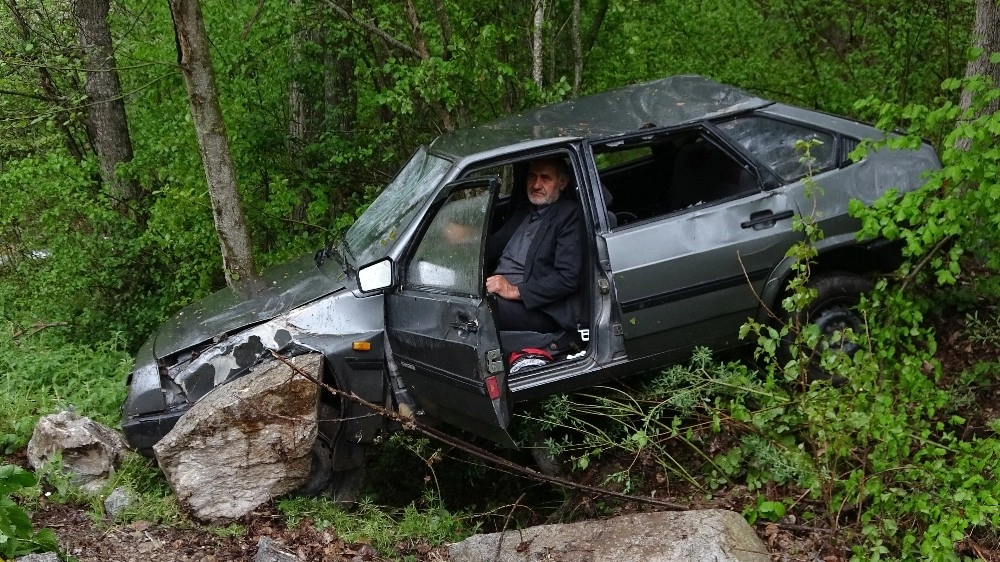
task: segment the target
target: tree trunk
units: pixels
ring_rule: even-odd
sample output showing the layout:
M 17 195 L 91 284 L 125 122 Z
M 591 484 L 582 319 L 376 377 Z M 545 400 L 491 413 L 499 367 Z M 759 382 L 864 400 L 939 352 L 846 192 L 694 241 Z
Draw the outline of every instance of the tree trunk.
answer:
M 88 133 L 99 161 L 103 180 L 116 204 L 116 209 L 124 215 L 128 215 L 131 206 L 138 216 L 142 214 L 137 203 L 142 196 L 137 182 L 116 177 L 116 166 L 133 160 L 133 149 L 128 127 L 121 86 L 114 58 L 110 29 L 108 25 L 109 0 L 75 0 L 73 7 L 86 74 L 85 90 L 88 97 L 88 115 L 86 122 Z
M 994 53 L 1000 53 L 1000 3 L 996 0 L 976 0 L 976 13 L 973 30 L 974 45 L 984 50 L 975 60 L 969 62 L 966 71 L 966 77 L 981 75 L 991 76 L 994 87 L 1000 87 L 1000 64 L 990 63 L 990 56 Z M 961 106 L 963 110 L 968 110 L 972 103 L 972 92 L 964 90 L 961 97 Z M 993 113 L 1000 110 L 1000 99 L 995 99 L 984 109 L 984 113 Z
M 405 0 L 405 8 L 407 19 L 410 23 L 414 41 L 414 48 L 418 54 L 421 61 L 425 63 L 430 59 L 430 53 L 424 36 L 421 27 L 420 20 L 412 0 Z M 436 111 L 440 119 L 443 130 L 447 132 L 454 131 L 456 127 L 447 108 L 442 104 L 433 104 Z
M 213 215 L 220 244 L 226 282 L 231 288 L 248 289 L 256 279 L 256 271 L 253 262 L 251 245 L 224 122 L 219 102 L 214 73 L 211 63 L 208 39 L 198 0 L 169 0 L 178 54 L 178 63 L 185 81 L 212 205 Z
M 305 73 L 300 70 L 307 58 L 317 58 L 317 55 L 310 56 L 322 42 L 322 24 L 314 25 L 303 18 L 296 27 L 298 31 L 293 32 L 291 38 L 291 65 L 293 77 L 290 81 L 288 98 L 289 108 L 288 136 L 289 158 L 295 170 L 305 171 L 313 168 L 316 164 L 307 155 L 307 148 L 317 142 L 324 112 L 322 105 L 323 99 L 322 80 Z M 299 190 L 298 201 L 292 211 L 291 219 L 297 223 L 305 221 L 307 217 L 307 210 L 312 198 L 309 190 L 304 187 Z M 300 7 L 300 0 L 292 0 L 292 6 Z M 318 62 L 322 62 L 321 54 Z M 301 82 L 298 77 L 304 78 Z
M 595 44 L 607 13 L 609 5 L 609 0 L 599 0 L 589 29 L 586 37 L 583 42 L 582 49 L 585 57 L 589 54 Z
M 443 0 L 435 0 L 434 4 L 439 26 L 441 30 L 444 55 L 443 58 L 446 60 L 450 59 L 451 53 L 450 53 L 452 38 L 452 31 L 449 17 Z
M 540 89 L 543 85 L 543 38 L 544 16 L 544 0 L 533 0 L 533 6 L 532 43 L 532 79 Z
M 580 16 L 580 0 L 573 0 L 571 20 L 571 32 L 573 67 L 574 70 L 572 88 L 572 97 L 578 97 L 582 80 L 583 62 L 583 57 L 581 41 Z

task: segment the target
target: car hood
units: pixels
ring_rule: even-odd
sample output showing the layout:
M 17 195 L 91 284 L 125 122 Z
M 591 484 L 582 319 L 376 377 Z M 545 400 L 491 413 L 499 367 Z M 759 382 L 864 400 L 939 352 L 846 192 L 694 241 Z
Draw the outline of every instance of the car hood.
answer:
M 155 336 L 153 350 L 155 357 L 159 359 L 213 339 L 222 337 L 246 327 L 264 322 L 314 300 L 346 288 L 348 277 L 343 272 L 342 262 L 336 257 L 327 258 L 318 265 L 312 253 L 268 270 L 261 277 L 257 287 L 248 294 L 241 294 L 229 288 L 223 289 L 187 307 L 165 323 Z

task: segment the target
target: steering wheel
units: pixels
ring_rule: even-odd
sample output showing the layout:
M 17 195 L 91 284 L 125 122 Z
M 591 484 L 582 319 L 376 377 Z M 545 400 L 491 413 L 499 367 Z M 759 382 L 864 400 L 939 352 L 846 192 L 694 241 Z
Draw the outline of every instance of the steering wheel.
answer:
M 615 212 L 614 215 L 619 226 L 631 223 L 638 220 L 638 217 L 634 213 L 626 211 Z

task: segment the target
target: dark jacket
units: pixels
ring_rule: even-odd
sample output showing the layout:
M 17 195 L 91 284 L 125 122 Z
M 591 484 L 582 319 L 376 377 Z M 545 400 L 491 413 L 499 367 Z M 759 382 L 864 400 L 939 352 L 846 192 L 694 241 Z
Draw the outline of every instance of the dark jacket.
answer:
M 523 281 L 518 285 L 523 303 L 528 310 L 538 309 L 549 315 L 567 331 L 574 330 L 581 324 L 588 323 L 582 317 L 582 287 L 585 233 L 579 206 L 572 196 L 564 192 L 541 219 L 542 223 L 528 250 Z M 534 206 L 526 201 L 518 206 L 498 231 L 489 238 L 487 244 L 487 263 L 494 269 L 507 243 Z

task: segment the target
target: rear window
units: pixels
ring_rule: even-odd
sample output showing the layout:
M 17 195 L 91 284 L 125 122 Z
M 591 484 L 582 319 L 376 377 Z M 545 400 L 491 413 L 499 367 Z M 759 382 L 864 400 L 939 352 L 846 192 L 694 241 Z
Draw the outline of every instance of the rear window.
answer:
M 785 181 L 789 182 L 802 178 L 811 172 L 816 173 L 831 168 L 835 162 L 835 138 L 829 133 L 815 130 L 799 125 L 758 116 L 747 116 L 719 123 L 718 126 L 734 141 L 741 145 L 759 161 L 767 166 Z M 799 140 L 812 142 L 808 155 L 801 149 L 796 146 Z

